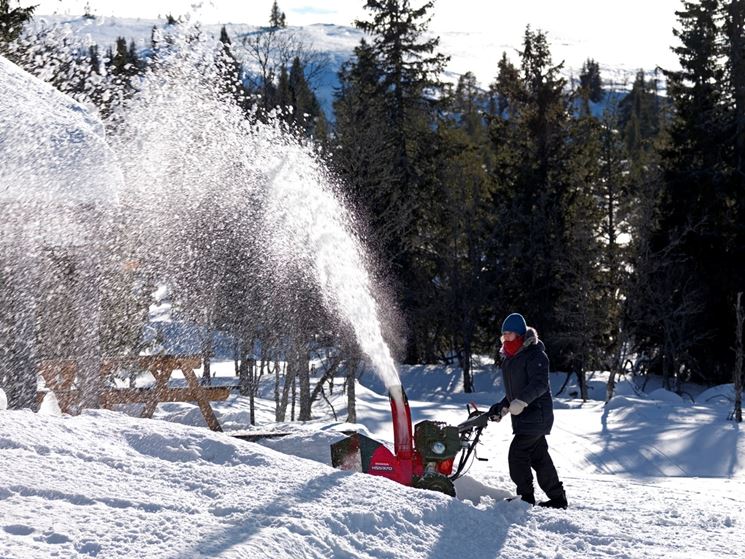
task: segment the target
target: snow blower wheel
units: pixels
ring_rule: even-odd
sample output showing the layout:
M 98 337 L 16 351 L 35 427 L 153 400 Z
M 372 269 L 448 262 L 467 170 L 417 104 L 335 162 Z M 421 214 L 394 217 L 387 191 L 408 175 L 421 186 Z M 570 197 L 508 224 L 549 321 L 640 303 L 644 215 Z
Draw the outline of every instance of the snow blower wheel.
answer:
M 415 477 L 413 481 L 413 487 L 427 490 L 440 492 L 455 498 L 456 494 L 454 484 L 448 476 L 436 473 L 426 474 L 421 477 Z

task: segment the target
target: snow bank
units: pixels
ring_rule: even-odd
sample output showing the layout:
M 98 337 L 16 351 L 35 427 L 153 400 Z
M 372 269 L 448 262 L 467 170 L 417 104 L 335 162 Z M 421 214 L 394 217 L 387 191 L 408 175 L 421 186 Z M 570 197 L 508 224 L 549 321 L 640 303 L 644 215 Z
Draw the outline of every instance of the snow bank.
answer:
M 490 462 L 476 462 L 469 475 L 456 482 L 459 499 L 402 486 L 381 478 L 335 470 L 327 466 L 329 444 L 339 435 L 328 430 L 308 428 L 284 439 L 265 440 L 263 446 L 202 429 L 154 420 L 142 420 L 107 411 L 93 411 L 77 417 L 43 416 L 26 411 L 4 412 L 0 430 L 0 557 L 23 559 L 42 557 L 272 558 L 283 557 L 336 558 L 452 558 L 617 557 L 644 558 L 683 556 L 693 550 L 706 557 L 724 556 L 738 545 L 745 517 L 737 501 L 745 488 L 744 479 L 678 477 L 674 480 L 642 476 L 642 462 L 656 460 L 653 450 L 663 448 L 654 427 L 666 412 L 648 401 L 649 409 L 637 408 L 627 415 L 613 413 L 606 424 L 613 437 L 604 441 L 602 433 L 593 434 L 593 425 L 601 426 L 601 404 L 557 412 L 557 427 L 549 442 L 569 496 L 570 509 L 563 512 L 530 507 L 521 501 L 504 502 L 513 489 L 507 471 L 506 453 L 511 435 L 505 424 L 490 425 L 479 453 Z M 461 405 L 431 404 L 443 420 L 458 412 Z M 606 475 L 616 460 L 625 463 L 627 476 Z M 709 459 L 720 454 L 715 447 L 697 449 Z M 418 416 L 425 410 L 424 402 L 412 402 Z M 614 440 L 629 441 L 628 455 Z M 650 432 L 646 441 L 639 433 Z M 683 437 L 692 442 L 693 432 Z
M 720 402 L 725 403 L 729 402 L 734 403 L 735 399 L 735 392 L 734 383 L 726 384 L 712 387 L 702 392 L 696 397 L 697 402 L 705 403 L 712 402 Z
M 287 437 L 249 443 L 197 427 L 155 420 L 143 420 L 108 411 L 92 411 L 77 417 L 44 416 L 26 411 L 4 411 L 0 427 L 0 557 L 27 559 L 39 557 L 261 558 L 266 557 L 353 558 L 450 558 L 621 557 L 640 559 L 689 556 L 722 557 L 739 548 L 745 519 L 740 503 L 745 487 L 745 438 L 735 424 L 725 421 L 729 403 L 685 405 L 636 396 L 616 396 L 607 407 L 601 402 L 559 398 L 570 405 L 558 409 L 548 445 L 569 497 L 568 511 L 547 510 L 502 500 L 513 492 L 506 459 L 512 435 L 509 422 L 490 423 L 477 453 L 488 461 L 474 461 L 466 476 L 456 481 L 457 499 L 405 487 L 387 480 L 331 469 L 329 445 L 341 436 L 338 431 L 354 427 L 384 442 L 393 436 L 387 396 L 358 385 L 358 426 L 341 422 L 344 411 L 340 394 L 332 400 L 341 419 L 333 421 L 324 403 L 315 408 L 313 422 L 274 424 L 272 399 L 257 399 L 259 430 L 293 430 Z M 457 373 L 430 369 L 410 376 L 424 385 L 406 387 L 424 398 L 410 400 L 414 422 L 429 418 L 455 424 L 465 419 L 461 393 L 446 400 L 438 383 Z M 222 422 L 237 428 L 248 416 L 245 398 L 213 403 Z M 158 417 L 186 418 L 197 406 L 182 403 L 159 406 Z M 488 404 L 494 395 L 486 391 L 470 395 L 480 407 Z M 551 383 L 564 381 L 560 374 Z
M 651 399 L 665 402 L 674 403 L 683 403 L 685 400 L 679 395 L 673 392 L 663 388 L 659 388 L 653 391 L 648 395 Z
M 477 507 L 436 493 L 406 488 L 384 479 L 341 471 L 217 433 L 158 421 L 133 419 L 113 412 L 97 411 L 78 417 L 45 417 L 26 412 L 7 412 L 0 428 L 0 498 L 3 514 L 0 523 L 0 556 L 21 558 L 46 556 L 155 557 L 454 557 L 461 553 L 474 557 L 496 557 L 510 525 L 521 518 L 528 509 L 492 500 Z

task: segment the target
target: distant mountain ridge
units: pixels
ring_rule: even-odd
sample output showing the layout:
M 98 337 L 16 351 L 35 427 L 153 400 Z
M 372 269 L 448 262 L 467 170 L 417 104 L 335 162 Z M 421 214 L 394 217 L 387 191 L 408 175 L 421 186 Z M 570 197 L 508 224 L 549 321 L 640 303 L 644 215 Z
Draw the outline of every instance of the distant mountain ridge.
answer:
M 324 68 L 313 76 L 311 84 L 326 114 L 331 117 L 334 92 L 339 85 L 338 73 L 343 63 L 353 56 L 354 49 L 365 35 L 356 27 L 331 24 L 314 24 L 300 27 L 289 27 L 277 32 L 281 34 L 291 34 L 306 47 L 324 55 L 325 61 Z M 452 57 L 443 76 L 446 80 L 456 82 L 459 76 L 469 71 L 475 75 L 482 87 L 487 88 L 497 74 L 497 62 L 504 51 L 515 63 L 518 57 L 519 45 L 501 43 L 497 37 L 481 32 L 472 33 L 452 32 L 441 34 L 440 51 Z M 118 37 L 125 37 L 128 43 L 133 38 L 138 49 L 143 50 L 149 47 L 153 26 L 163 28 L 167 26 L 166 20 L 124 18 L 97 16 L 93 17 L 49 15 L 37 15 L 31 25 L 36 27 L 47 26 L 62 26 L 74 37 L 86 44 L 98 44 L 102 53 L 109 46 L 113 46 Z M 246 37 L 270 31 L 268 27 L 237 23 L 225 23 L 225 28 L 232 42 L 232 50 L 249 72 L 257 70 L 257 65 L 251 59 L 243 42 Z M 625 90 L 630 88 L 637 69 L 604 66 L 599 60 L 605 90 Z M 201 31 L 218 38 L 223 24 L 198 24 Z M 562 73 L 570 83 L 578 78 L 580 67 L 565 65 Z M 563 49 L 581 47 L 559 43 Z M 602 104 L 594 108 L 594 112 L 602 112 Z M 554 58 L 557 63 L 561 61 L 554 53 Z M 592 52 L 584 58 L 592 58 Z

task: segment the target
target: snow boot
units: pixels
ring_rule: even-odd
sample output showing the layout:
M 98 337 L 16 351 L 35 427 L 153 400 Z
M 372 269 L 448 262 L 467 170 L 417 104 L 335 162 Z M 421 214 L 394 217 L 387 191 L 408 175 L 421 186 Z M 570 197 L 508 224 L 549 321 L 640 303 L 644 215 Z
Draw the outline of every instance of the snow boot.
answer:
M 561 494 L 555 497 L 551 498 L 547 501 L 538 502 L 538 506 L 546 508 L 567 509 L 568 505 L 565 492 L 562 490 Z
M 532 505 L 535 505 L 535 499 L 533 494 L 531 493 L 532 494 L 519 495 L 505 499 L 508 501 L 511 501 L 519 499 Z

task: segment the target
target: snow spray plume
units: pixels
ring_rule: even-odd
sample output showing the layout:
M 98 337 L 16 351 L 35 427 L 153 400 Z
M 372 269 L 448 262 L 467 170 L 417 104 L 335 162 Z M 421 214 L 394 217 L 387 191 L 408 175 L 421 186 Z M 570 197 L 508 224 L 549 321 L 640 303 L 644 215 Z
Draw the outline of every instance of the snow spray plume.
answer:
M 300 269 L 311 273 L 308 279 L 319 289 L 327 309 L 350 325 L 358 342 L 387 386 L 400 385 L 398 373 L 382 334 L 377 306 L 368 274 L 364 250 L 353 229 L 352 220 L 313 149 L 288 133 L 278 119 L 270 119 L 269 123 L 249 122 L 239 107 L 221 92 L 219 66 L 208 62 L 220 47 L 209 39 L 193 39 L 173 42 L 168 55 L 160 60 L 157 69 L 148 73 L 139 92 L 116 117 L 121 124 L 113 142 L 125 173 L 127 191 L 122 197 L 123 205 L 130 205 L 144 237 L 142 244 L 173 265 L 192 269 L 196 255 L 183 250 L 185 237 L 193 234 L 195 223 L 224 219 L 227 228 L 255 251 L 259 251 L 279 275 Z M 211 250 L 221 243 L 209 242 L 205 250 Z
M 113 153 L 105 140 L 102 124 L 75 101 L 0 57 L 0 161 L 0 284 L 0 346 L 5 357 L 0 365 L 0 380 L 7 388 L 11 407 L 34 406 L 36 384 L 34 360 L 38 358 L 75 357 L 79 365 L 79 381 L 84 405 L 95 405 L 98 392 L 95 382 L 99 355 L 97 305 L 103 262 L 108 249 L 108 231 L 122 178 Z

